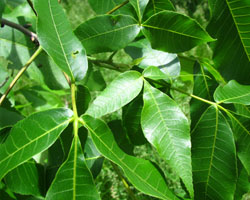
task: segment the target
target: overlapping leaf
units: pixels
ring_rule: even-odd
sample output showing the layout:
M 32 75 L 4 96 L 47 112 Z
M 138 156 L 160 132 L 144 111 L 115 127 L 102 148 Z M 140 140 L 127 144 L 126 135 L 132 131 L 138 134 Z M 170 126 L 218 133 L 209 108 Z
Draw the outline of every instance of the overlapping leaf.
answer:
M 170 165 L 182 179 L 189 192 L 192 197 L 193 195 L 192 175 L 191 158 L 191 146 L 189 124 L 187 119 L 175 101 L 160 91 L 154 88 L 146 81 L 144 84 L 144 92 L 143 96 L 144 104 L 141 117 L 142 128 L 145 136 L 150 143 L 155 147 L 161 156 L 163 158 L 168 161 Z
M 214 94 L 214 98 L 216 102 L 221 103 L 235 103 L 239 104 L 250 105 L 250 86 L 245 85 L 241 85 L 235 81 L 233 80 L 231 81 L 230 81 L 224 86 L 219 86 L 216 90 Z
M 229 125 L 224 117 L 218 109 L 211 105 L 205 112 L 196 126 L 192 134 L 192 159 L 193 173 L 195 196 L 196 200 L 204 199 L 233 200 L 235 187 L 236 183 L 237 170 L 236 163 L 236 152 L 233 133 Z
M 2 0 L 0 3 L 0 21 L 2 17 L 2 15 L 3 11 L 4 13 L 5 4 L 5 0 Z
M 19 194 L 26 195 L 42 196 L 42 189 L 44 186 L 43 180 L 42 176 L 44 175 L 42 172 L 44 169 L 33 161 L 31 160 L 19 166 L 10 172 L 6 175 L 5 180 L 6 184 L 11 191 Z
M 8 137 L 4 143 L 0 145 L 0 179 L 2 179 L 5 174 L 19 165 L 30 159 L 33 156 L 45 150 L 54 143 L 60 134 L 67 126 L 69 122 L 73 112 L 67 109 L 60 108 L 62 109 L 51 109 L 51 110 L 38 113 L 32 115 L 14 125 Z
M 88 130 L 91 135 L 92 139 L 100 153 L 101 153 L 106 157 L 111 160 L 122 168 L 126 176 L 133 185 L 139 190 L 146 194 L 162 199 L 166 199 L 177 200 L 178 198 L 174 196 L 172 192 L 168 188 L 166 184 L 164 179 L 159 172 L 153 165 L 151 162 L 138 158 L 130 156 L 126 154 L 119 148 L 114 139 L 110 130 L 106 124 L 102 120 L 96 119 L 86 115 L 82 117 L 83 123 Z
M 143 28 L 142 30 L 144 34 L 149 40 L 151 42 L 152 48 L 172 53 L 177 53 L 186 51 L 198 45 L 208 42 L 213 41 L 213 40 L 201 26 L 194 20 L 186 16 L 176 12 L 170 11 L 162 11 L 150 17 L 147 21 L 142 24 Z
M 37 32 L 40 44 L 43 48 L 53 59 L 58 66 L 71 77 L 72 80 L 79 80 L 83 79 L 88 67 L 86 53 L 84 48 L 80 42 L 73 33 L 69 22 L 62 8 L 59 4 L 57 0 L 51 0 L 45 1 L 35 0 L 35 8 L 38 14 L 37 28 Z
M 150 0 L 130 0 L 130 4 L 132 4 L 132 5 L 136 11 L 137 15 L 139 19 L 139 21 L 141 21 L 144 13 L 144 11 L 149 1 Z
M 5 128 L 10 127 L 20 120 L 23 119 L 23 115 L 22 117 L 19 113 L 12 111 L 10 111 L 4 108 L 0 107 L 0 130 L 4 129 Z
M 244 1 L 223 0 L 219 1 L 215 0 L 208 0 L 211 8 L 211 20 L 208 26 L 207 30 L 213 37 L 217 39 L 215 43 L 212 45 L 213 51 L 213 59 L 215 63 L 215 67 L 219 69 L 224 78 L 228 80 L 234 79 L 241 83 L 250 83 L 250 76 L 249 47 L 249 37 L 250 33 L 249 24 L 250 22 L 248 12 L 249 5 L 249 1 L 242 0 Z
M 63 199 L 73 199 L 96 200 L 100 200 L 100 197 L 95 187 L 93 179 L 89 170 L 86 165 L 80 142 L 77 136 L 73 141 L 72 146 L 67 159 L 62 165 L 59 169 L 53 182 L 51 186 L 48 191 L 45 200 Z
M 93 18 L 79 25 L 75 31 L 76 36 L 78 37 L 86 49 L 88 54 L 104 52 L 117 50 L 125 47 L 129 43 L 134 40 L 134 39 L 138 34 L 140 30 L 137 21 L 133 18 L 129 16 L 125 15 L 102 15 Z
M 117 77 L 94 101 L 89 107 L 89 108 L 86 113 L 92 116 L 97 118 L 109 113 L 113 112 L 119 109 L 123 106 L 125 105 L 135 98 L 140 92 L 143 84 L 143 80 L 142 79 L 141 74 L 135 71 L 130 71 L 122 74 Z

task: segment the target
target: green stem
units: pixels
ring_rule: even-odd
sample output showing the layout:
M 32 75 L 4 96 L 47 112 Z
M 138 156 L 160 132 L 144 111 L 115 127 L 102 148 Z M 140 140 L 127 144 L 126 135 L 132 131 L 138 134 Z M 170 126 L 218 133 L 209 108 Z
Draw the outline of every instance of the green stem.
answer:
M 76 103 L 76 87 L 75 83 L 71 83 L 71 93 L 72 105 L 74 116 L 73 126 L 74 136 L 75 138 L 78 137 L 78 117 L 79 119 L 78 115 Z
M 107 14 L 112 14 L 113 13 L 128 3 L 129 3 L 129 0 L 126 0 L 126 1 L 115 7 L 111 10 L 106 13 Z
M 28 61 L 21 69 L 10 84 L 9 86 L 3 95 L 1 96 L 0 101 L 0 105 L 2 104 L 5 99 L 16 83 L 23 74 L 27 69 L 30 65 L 35 59 L 42 51 L 43 50 L 41 46 L 39 46 L 39 48 L 37 50 L 31 57 Z
M 124 185 L 127 192 L 131 198 L 132 200 L 136 200 L 136 198 L 133 192 L 130 188 L 128 184 L 122 174 L 117 166 L 118 165 L 116 165 L 112 162 L 110 161 L 111 164 L 114 170 L 117 174 L 119 178 L 120 178 Z

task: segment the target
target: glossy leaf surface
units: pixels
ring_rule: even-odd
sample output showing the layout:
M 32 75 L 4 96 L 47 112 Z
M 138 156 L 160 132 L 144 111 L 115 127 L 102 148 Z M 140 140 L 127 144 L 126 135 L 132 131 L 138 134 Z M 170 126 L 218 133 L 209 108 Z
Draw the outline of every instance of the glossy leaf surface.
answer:
M 169 79 L 168 75 L 162 72 L 159 68 L 152 66 L 148 67 L 143 71 L 143 76 L 150 79 L 155 80 L 160 80 L 162 79 L 169 80 Z
M 113 51 L 124 48 L 127 44 L 134 40 L 134 39 L 138 34 L 140 30 L 136 20 L 130 16 L 124 15 L 102 15 L 93 18 L 83 23 L 76 28 L 75 33 L 86 49 L 88 54 Z
M 250 23 L 249 16 L 244 14 L 248 9 L 249 2 L 244 0 L 243 1 L 221 0 L 222 1 L 212 0 L 208 0 L 211 10 L 211 19 L 207 29 L 212 36 L 217 39 L 215 43 L 211 44 L 213 51 L 213 59 L 215 63 L 215 66 L 226 80 L 230 80 L 232 79 L 236 80 L 240 83 L 250 83 L 250 64 L 248 56 L 246 52 L 248 47 L 244 46 L 250 41 L 246 39 L 249 38 L 249 28 L 248 23 Z M 234 10 L 231 9 L 234 7 Z
M 47 194 L 45 199 L 48 200 L 72 199 L 79 200 L 100 200 L 99 194 L 96 189 L 90 172 L 86 165 L 84 155 L 82 151 L 80 142 L 77 136 L 72 142 L 72 146 L 67 159 L 61 166 L 58 171 L 54 180 Z
M 192 19 L 187 16 L 171 11 L 162 11 L 150 17 L 147 21 L 142 24 L 143 28 L 142 30 L 144 34 L 149 40 L 151 42 L 152 48 L 164 51 L 171 53 L 177 53 L 186 51 L 198 45 L 208 42 L 213 41 L 213 39 L 206 32 L 196 21 Z
M 45 1 L 35 0 L 35 8 L 38 14 L 37 31 L 38 37 L 40 44 L 43 48 L 53 59 L 58 66 L 59 67 L 70 76 L 72 80 L 79 80 L 83 79 L 88 67 L 86 53 L 84 48 L 74 34 L 72 30 L 69 22 L 61 6 L 57 0 L 51 0 Z
M 86 113 L 92 116 L 97 118 L 109 113 L 113 112 L 119 109 L 123 106 L 125 105 L 135 98 L 140 92 L 143 84 L 143 80 L 142 79 L 141 74 L 135 71 L 130 71 L 119 75 L 116 79 L 114 79 L 111 83 L 94 101 L 89 107 Z
M 137 15 L 139 19 L 140 22 L 143 16 L 144 12 L 144 11 L 149 1 L 150 0 L 130 0 L 130 4 L 132 4 L 132 5 L 136 11 Z
M 106 124 L 102 120 L 96 119 L 86 115 L 82 117 L 82 118 L 86 128 L 88 129 L 95 144 L 100 153 L 101 153 L 106 157 L 111 160 L 122 168 L 126 176 L 133 185 L 139 190 L 146 194 L 157 197 L 161 199 L 169 199 L 174 200 L 179 199 L 173 195 L 173 194 L 168 188 L 163 177 L 161 175 L 151 162 L 138 158 L 130 156 L 126 154 L 119 148 L 114 139 L 110 130 Z
M 218 109 L 212 106 L 205 111 L 197 125 L 192 133 L 192 159 L 193 173 L 195 196 L 196 199 L 204 199 L 233 200 L 236 181 L 236 152 L 232 130 L 224 117 Z
M 36 113 L 20 121 L 14 125 L 8 137 L 4 143 L 0 145 L 0 179 L 2 179 L 5 174 L 19 165 L 30 159 L 33 156 L 45 150 L 54 143 L 60 134 L 67 126 L 69 122 L 72 115 L 72 110 L 64 109 L 59 109 L 50 109 L 52 110 Z
M 189 124 L 187 119 L 175 101 L 157 89 L 153 88 L 148 82 L 144 82 L 144 91 L 143 95 L 144 105 L 142 112 L 141 119 L 142 127 L 144 134 L 147 139 L 157 150 L 163 159 L 165 159 L 176 172 L 180 176 L 188 190 L 191 196 L 193 196 L 192 174 L 191 159 L 191 148 L 190 133 Z
M 219 86 L 216 90 L 214 94 L 214 98 L 216 102 L 221 103 L 235 103 L 239 104 L 250 105 L 250 86 L 245 85 L 241 85 L 235 81 L 233 80 L 231 81 L 230 81 L 224 86 Z

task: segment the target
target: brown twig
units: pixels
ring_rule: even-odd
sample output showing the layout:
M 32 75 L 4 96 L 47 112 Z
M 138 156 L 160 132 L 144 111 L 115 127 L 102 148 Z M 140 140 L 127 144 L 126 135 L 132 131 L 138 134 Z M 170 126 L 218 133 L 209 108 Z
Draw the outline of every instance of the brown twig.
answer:
M 21 32 L 30 37 L 31 41 L 38 45 L 39 44 L 38 39 L 36 34 L 27 29 L 23 26 L 7 20 L 3 18 L 1 20 L 1 27 L 4 27 L 5 25 L 20 31 Z
M 126 0 L 126 1 L 115 7 L 111 10 L 106 13 L 107 14 L 111 14 L 118 10 L 119 9 L 124 6 L 128 3 L 129 3 L 129 0 Z
M 33 4 L 31 0 L 27 0 L 28 3 L 31 8 L 36 16 L 37 16 L 37 14 L 34 8 Z

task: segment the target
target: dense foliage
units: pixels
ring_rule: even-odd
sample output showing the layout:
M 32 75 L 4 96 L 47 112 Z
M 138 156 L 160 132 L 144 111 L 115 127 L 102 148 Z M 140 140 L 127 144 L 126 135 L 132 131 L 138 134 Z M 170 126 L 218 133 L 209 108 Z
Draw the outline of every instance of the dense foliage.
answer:
M 0 40 L 0 199 L 92 200 L 105 199 L 163 199 L 168 200 L 187 199 L 234 200 L 247 199 L 250 186 L 248 178 L 250 174 L 250 19 L 249 11 L 250 0 L 197 0 L 193 1 L 165 0 L 90 0 L 86 1 L 62 0 L 0 0 L 0 17 L 1 21 Z

